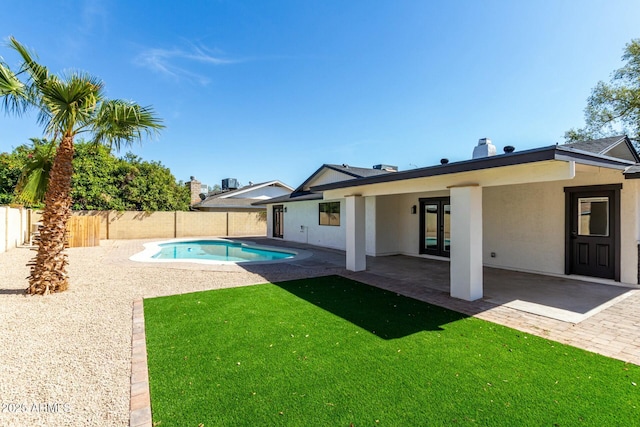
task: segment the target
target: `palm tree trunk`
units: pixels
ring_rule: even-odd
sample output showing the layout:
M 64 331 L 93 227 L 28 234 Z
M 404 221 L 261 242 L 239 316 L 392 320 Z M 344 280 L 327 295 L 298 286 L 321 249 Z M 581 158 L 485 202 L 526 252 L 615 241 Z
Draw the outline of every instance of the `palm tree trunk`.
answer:
M 72 163 L 74 151 L 73 136 L 64 136 L 58 149 L 50 174 L 48 188 L 45 195 L 45 206 L 38 242 L 37 256 L 28 264 L 31 268 L 29 279 L 29 286 L 26 291 L 29 294 L 45 294 L 64 291 L 68 288 L 68 279 L 66 269 L 68 263 L 67 256 L 64 251 L 67 245 L 67 230 L 66 226 L 71 213 L 71 182 L 73 171 Z

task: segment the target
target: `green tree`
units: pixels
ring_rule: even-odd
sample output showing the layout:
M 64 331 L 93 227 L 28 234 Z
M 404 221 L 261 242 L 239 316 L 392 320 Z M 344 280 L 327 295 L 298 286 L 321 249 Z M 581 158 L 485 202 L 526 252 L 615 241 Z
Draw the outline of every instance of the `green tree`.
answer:
M 14 199 L 14 190 L 19 179 L 24 162 L 24 161 L 20 159 L 13 153 L 0 153 L 0 205 L 5 205 L 13 203 Z
M 635 39 L 626 45 L 622 57 L 626 64 L 614 72 L 609 83 L 601 81 L 593 88 L 585 109 L 585 127 L 580 129 L 571 129 L 565 132 L 565 139 L 569 142 L 598 138 L 626 133 L 636 144 L 640 143 L 640 39 Z
M 1 64 L 0 79 L 0 96 L 4 99 L 4 111 L 19 112 L 22 103 L 26 102 L 29 107 L 34 108 L 39 112 L 39 121 L 44 127 L 45 134 L 58 142 L 55 159 L 50 173 L 36 258 L 32 261 L 27 294 L 45 294 L 63 291 L 68 288 L 66 244 L 66 225 L 71 213 L 71 183 L 73 172 L 74 139 L 78 134 L 86 133 L 93 136 L 93 141 L 120 148 L 121 144 L 130 144 L 142 138 L 143 134 L 151 134 L 163 127 L 152 109 L 127 101 L 106 99 L 103 92 L 103 82 L 90 75 L 79 71 L 59 76 L 49 73 L 48 68 L 36 62 L 28 49 L 11 36 L 8 45 L 18 53 L 22 61 L 19 74 L 14 74 L 5 64 Z
M 108 147 L 85 142 L 76 143 L 73 162 L 74 171 L 71 188 L 72 210 L 124 210 L 125 206 L 120 197 L 121 169 L 122 160 L 114 156 Z
M 188 210 L 190 199 L 190 192 L 182 182 L 177 182 L 169 170 L 159 162 L 147 162 L 128 152 L 124 157 L 122 168 L 118 176 L 123 180 L 120 197 L 126 210 L 153 211 Z
M 119 210 L 168 211 L 189 209 L 189 191 L 183 183 L 176 180 L 170 170 L 157 161 L 148 162 L 128 152 L 123 158 L 116 157 L 107 146 L 81 141 L 74 143 L 73 174 L 71 188 L 72 210 Z M 20 203 L 30 207 L 42 208 L 42 198 L 14 195 L 14 187 L 20 194 L 19 178 L 34 181 L 33 186 L 46 182 L 48 166 L 52 165 L 55 149 L 48 141 L 33 138 L 31 146 L 27 144 L 19 146 L 10 153 L 0 153 L 0 204 Z

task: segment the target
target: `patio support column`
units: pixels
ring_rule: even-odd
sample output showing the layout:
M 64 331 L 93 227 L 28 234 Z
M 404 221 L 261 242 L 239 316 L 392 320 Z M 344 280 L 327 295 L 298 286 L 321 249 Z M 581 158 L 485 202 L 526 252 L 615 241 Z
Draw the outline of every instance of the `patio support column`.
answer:
M 365 199 L 359 195 L 351 195 L 345 197 L 346 217 L 346 269 L 352 271 L 362 271 L 366 269 L 365 206 Z
M 482 188 L 476 185 L 471 186 L 450 187 L 451 213 L 451 252 L 450 275 L 450 295 L 455 298 L 471 301 L 483 298 L 483 263 L 482 210 Z

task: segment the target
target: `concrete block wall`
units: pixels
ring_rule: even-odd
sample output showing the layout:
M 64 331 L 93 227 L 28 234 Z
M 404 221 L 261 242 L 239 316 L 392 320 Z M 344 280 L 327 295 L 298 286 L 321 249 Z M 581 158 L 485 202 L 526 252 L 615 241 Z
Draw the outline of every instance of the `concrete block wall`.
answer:
M 176 228 L 175 233 L 176 237 L 214 236 L 225 236 L 228 234 L 227 225 L 227 213 L 223 212 L 176 212 Z
M 227 236 L 266 236 L 266 212 L 229 212 L 227 220 L 228 225 Z
M 170 212 L 100 211 L 75 211 L 73 215 L 101 215 L 101 239 L 133 239 L 156 238 L 172 238 L 206 236 L 266 236 L 266 219 L 264 213 L 256 212 L 196 212 L 174 211 Z
M 246 236 L 266 236 L 267 225 L 265 212 L 189 212 L 177 211 L 173 212 L 99 211 L 73 211 L 74 216 L 100 216 L 100 239 L 130 239 L 190 237 L 205 236 L 231 236 L 235 237 Z M 32 225 L 41 220 L 41 212 L 32 210 L 0 206 L 0 253 L 28 241 Z
M 107 239 L 133 239 L 156 238 L 175 238 L 175 224 L 176 216 L 174 212 L 139 212 L 129 211 L 119 212 L 111 211 L 108 217 L 108 228 Z

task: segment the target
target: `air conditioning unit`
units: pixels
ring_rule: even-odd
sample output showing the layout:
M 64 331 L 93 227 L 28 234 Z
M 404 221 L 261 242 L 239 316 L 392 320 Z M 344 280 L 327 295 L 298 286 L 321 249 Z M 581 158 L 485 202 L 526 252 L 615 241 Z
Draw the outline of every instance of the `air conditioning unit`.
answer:
M 237 179 L 233 178 L 227 178 L 222 180 L 222 190 L 225 191 L 230 190 L 234 190 L 238 188 L 238 183 Z

